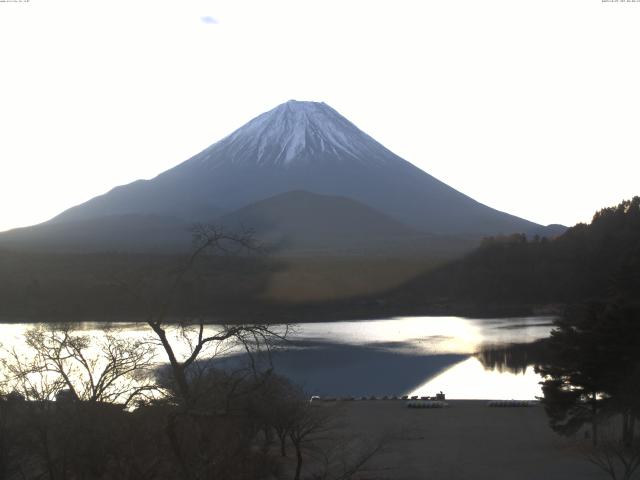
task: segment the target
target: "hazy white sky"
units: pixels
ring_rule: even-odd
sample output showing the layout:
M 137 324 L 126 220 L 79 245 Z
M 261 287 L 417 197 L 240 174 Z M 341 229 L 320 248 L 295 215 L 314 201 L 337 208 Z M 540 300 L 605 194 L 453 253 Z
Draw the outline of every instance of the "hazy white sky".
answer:
M 152 177 L 191 156 L 257 115 L 289 99 L 325 101 L 391 150 L 450 185 L 484 203 L 537 222 L 572 224 L 590 219 L 594 211 L 640 193 L 640 3 L 593 0 L 554 0 L 290 1 L 32 0 L 22 3 L 0 2 L 0 230 L 39 222 L 122 183 Z

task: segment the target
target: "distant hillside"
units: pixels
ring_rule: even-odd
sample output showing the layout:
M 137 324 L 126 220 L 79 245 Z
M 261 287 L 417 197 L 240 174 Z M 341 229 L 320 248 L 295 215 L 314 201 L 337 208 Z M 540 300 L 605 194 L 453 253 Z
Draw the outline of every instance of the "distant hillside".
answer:
M 210 223 L 223 227 L 228 231 L 251 230 L 259 243 L 272 254 L 321 254 L 344 255 L 383 254 L 392 255 L 424 254 L 431 258 L 454 258 L 470 250 L 479 244 L 480 236 L 448 236 L 432 235 L 421 232 L 354 200 L 344 197 L 321 195 L 303 191 L 293 191 L 284 193 L 252 204 L 225 215 L 210 219 Z M 141 253 L 167 253 L 188 251 L 192 244 L 191 230 L 194 225 L 179 218 L 154 215 L 127 214 L 61 222 L 51 222 L 10 231 L 0 235 L 0 247 L 25 251 L 49 251 L 71 253 L 110 251 Z
M 595 214 L 590 225 L 578 224 L 559 237 L 551 240 L 544 238 L 529 239 L 521 235 L 487 238 L 481 247 L 460 259 L 413 280 L 393 293 L 393 301 L 398 304 L 426 305 L 435 304 L 491 306 L 496 305 L 535 305 L 571 302 L 616 296 L 623 296 L 632 301 L 637 301 L 640 290 L 640 196 L 613 207 L 603 209 Z
M 303 191 L 292 191 L 260 201 L 218 218 L 216 222 L 232 230 L 250 226 L 260 240 L 276 249 L 293 250 L 311 249 L 316 250 L 326 250 L 362 248 L 372 249 L 406 245 L 411 241 L 418 243 L 426 235 L 399 222 L 392 218 L 354 200 L 348 198 L 315 194 Z

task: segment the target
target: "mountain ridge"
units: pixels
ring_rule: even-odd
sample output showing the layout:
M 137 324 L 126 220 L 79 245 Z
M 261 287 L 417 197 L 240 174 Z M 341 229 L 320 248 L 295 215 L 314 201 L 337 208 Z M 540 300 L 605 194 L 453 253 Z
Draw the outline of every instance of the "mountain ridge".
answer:
M 44 224 L 59 224 L 100 218 L 133 215 L 174 218 L 181 222 L 207 222 L 274 196 L 293 191 L 306 191 L 314 194 L 349 198 L 415 230 L 434 235 L 497 235 L 518 232 L 538 232 L 545 227 L 484 205 L 449 186 L 393 153 L 326 104 L 292 100 L 258 116 L 222 139 L 185 161 L 149 180 L 140 180 L 117 187 L 84 203 L 66 210 Z

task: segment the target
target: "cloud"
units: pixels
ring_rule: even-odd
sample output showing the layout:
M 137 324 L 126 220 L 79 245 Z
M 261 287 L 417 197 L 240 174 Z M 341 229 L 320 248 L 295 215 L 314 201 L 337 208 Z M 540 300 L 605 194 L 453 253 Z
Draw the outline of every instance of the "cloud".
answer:
M 213 25 L 215 25 L 219 23 L 217 19 L 211 16 L 201 16 L 200 19 L 203 23 Z

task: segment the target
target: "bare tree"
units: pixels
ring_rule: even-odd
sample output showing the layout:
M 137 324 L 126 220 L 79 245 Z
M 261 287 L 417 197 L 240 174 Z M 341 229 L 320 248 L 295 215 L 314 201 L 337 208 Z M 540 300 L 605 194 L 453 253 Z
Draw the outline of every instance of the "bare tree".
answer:
M 640 439 L 636 436 L 629 438 L 625 428 L 626 417 L 622 416 L 623 423 L 622 428 L 622 436 L 620 436 L 620 432 L 612 426 L 612 421 L 616 416 L 609 418 L 607 423 L 603 425 L 600 440 L 597 445 L 583 446 L 582 451 L 586 459 L 605 473 L 613 480 L 630 480 L 640 467 Z
M 195 401 L 190 382 L 189 370 L 193 367 L 205 356 L 211 356 L 234 349 L 241 348 L 253 359 L 253 354 L 258 350 L 265 349 L 269 351 L 275 341 L 285 338 L 289 329 L 286 325 L 280 328 L 275 328 L 268 323 L 257 322 L 206 326 L 206 314 L 176 322 L 170 316 L 178 295 L 187 278 L 201 285 L 206 284 L 206 276 L 212 274 L 208 267 L 207 259 L 212 256 L 235 256 L 260 253 L 262 249 L 255 241 L 251 230 L 233 234 L 217 226 L 197 224 L 192 230 L 194 247 L 184 264 L 172 272 L 172 280 L 162 295 L 161 301 L 157 304 L 144 298 L 137 289 L 121 281 L 117 282 L 131 294 L 147 305 L 147 323 L 155 335 L 168 360 L 176 390 L 180 395 L 183 406 L 191 407 Z M 188 346 L 186 354 L 180 354 L 184 346 Z M 170 333 L 171 329 L 177 334 L 172 337 Z
M 70 325 L 34 327 L 25 333 L 25 350 L 18 352 L 15 347 L 4 355 L 2 362 L 8 384 L 28 400 L 51 401 L 64 390 L 73 399 L 90 402 L 119 403 L 126 408 L 135 401 L 145 397 L 158 389 L 152 374 L 156 364 L 154 346 L 143 340 L 132 340 L 125 337 L 121 331 L 105 329 L 94 335 L 81 334 L 73 330 Z
M 296 453 L 296 466 L 294 480 L 300 480 L 303 463 L 303 451 L 331 430 L 331 426 L 332 416 L 325 409 L 315 408 L 309 403 L 299 405 L 296 412 L 293 413 L 288 433 Z
M 155 368 L 155 346 L 143 340 L 126 338 L 121 330 L 102 329 L 94 333 L 79 332 L 66 325 L 34 327 L 25 333 L 25 343 L 3 352 L 2 363 L 4 380 L 12 398 L 22 400 L 18 406 L 6 401 L 2 406 L 13 410 L 24 444 L 21 451 L 21 465 L 27 465 L 30 472 L 26 478 L 47 477 L 52 480 L 68 478 L 96 478 L 97 471 L 106 471 L 110 463 L 123 461 L 121 454 L 126 445 L 122 429 L 130 420 L 125 409 L 137 402 L 156 396 L 158 390 L 153 372 Z
M 260 387 L 248 405 L 249 415 L 257 420 L 264 432 L 265 438 L 265 446 L 267 450 L 271 443 L 271 437 L 274 432 L 277 437 L 279 445 L 279 455 L 286 458 L 289 433 L 293 426 L 301 408 L 306 407 L 307 401 L 302 391 L 298 386 L 293 384 L 286 378 L 272 372 L 262 379 Z
M 341 407 L 337 405 L 325 405 L 319 406 L 307 401 L 298 401 L 296 408 L 288 413 L 288 434 L 296 453 L 296 464 L 294 476 L 294 480 L 301 480 L 304 460 L 307 457 L 309 466 L 307 470 L 311 471 L 311 478 L 318 480 L 349 480 L 366 469 L 371 460 L 385 448 L 391 439 L 391 435 L 383 435 L 378 438 L 361 438 L 357 435 L 347 433 L 340 423 Z
M 182 318 L 177 323 L 171 315 L 185 284 L 196 285 L 201 295 L 206 296 L 207 276 L 216 274 L 209 260 L 214 256 L 235 256 L 255 253 L 260 251 L 251 232 L 230 233 L 219 227 L 204 225 L 196 225 L 193 230 L 193 250 L 183 264 L 171 273 L 171 281 L 164 289 L 159 302 L 145 298 L 140 289 L 123 282 L 118 283 L 147 307 L 146 321 L 167 359 L 171 376 L 172 389 L 176 394 L 176 409 L 168 415 L 166 433 L 184 479 L 189 480 L 202 477 L 201 471 L 209 471 L 204 464 L 211 460 L 205 460 L 194 466 L 194 449 L 206 448 L 203 443 L 194 443 L 184 438 L 206 435 L 199 430 L 215 421 L 209 397 L 201 393 L 197 380 L 203 377 L 209 358 L 233 351 L 241 351 L 247 354 L 256 377 L 255 354 L 264 351 L 269 355 L 274 344 L 285 338 L 290 330 L 287 325 L 279 327 L 259 322 L 216 325 L 207 325 L 207 311 L 186 319 Z
M 319 461 L 318 471 L 312 476 L 316 480 L 350 480 L 356 475 L 367 470 L 372 459 L 381 453 L 391 441 L 391 435 L 382 435 L 378 438 L 366 439 L 356 436 L 337 436 L 315 451 L 315 456 Z

